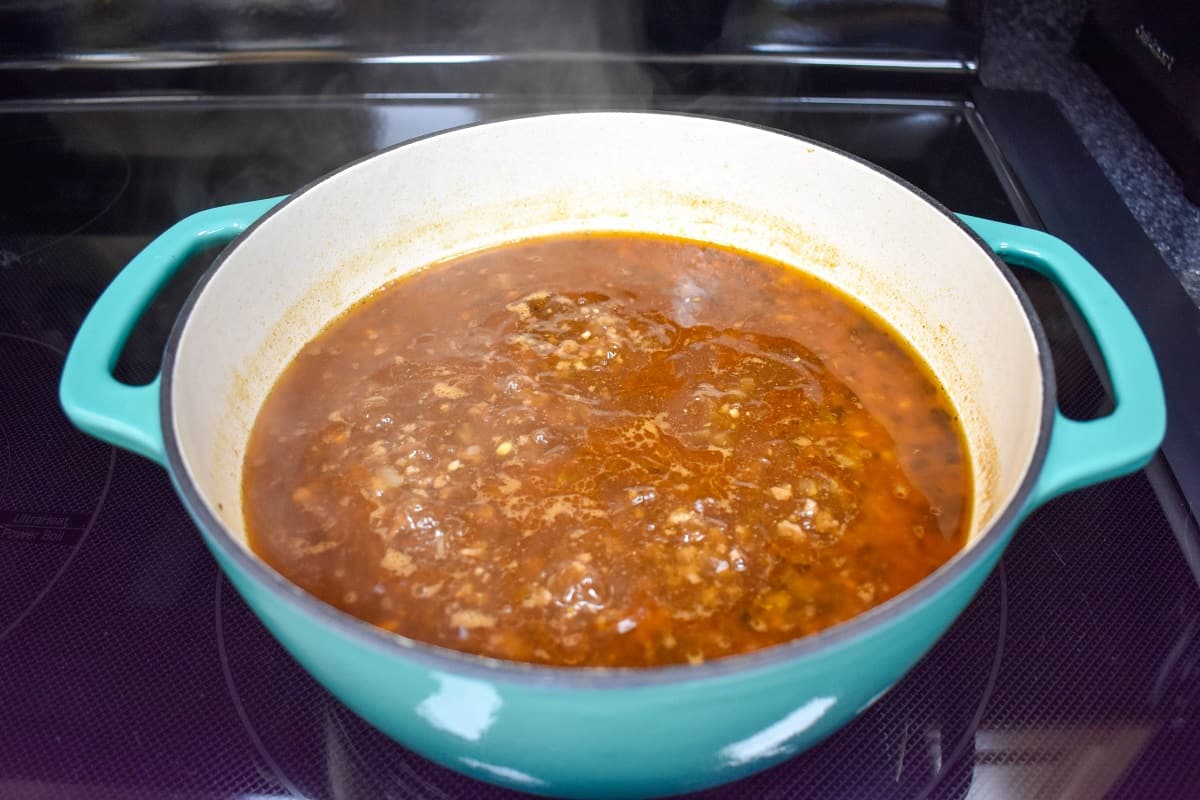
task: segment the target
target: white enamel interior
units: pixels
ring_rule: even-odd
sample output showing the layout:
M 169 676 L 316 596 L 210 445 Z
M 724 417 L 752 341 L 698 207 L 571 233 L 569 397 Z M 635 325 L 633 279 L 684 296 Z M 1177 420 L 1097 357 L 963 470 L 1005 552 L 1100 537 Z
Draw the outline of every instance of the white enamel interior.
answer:
M 693 117 L 626 113 L 594 113 L 535 117 L 462 129 L 394 149 L 345 169 L 317 185 L 267 219 L 232 251 L 199 296 L 178 342 L 172 385 L 173 427 L 185 465 L 209 508 L 244 545 L 240 484 L 244 448 L 257 411 L 276 378 L 298 349 L 351 303 L 399 275 L 451 256 L 532 236 L 586 230 L 655 232 L 714 242 L 773 257 L 819 277 L 864 302 L 891 323 L 924 357 L 942 381 L 964 421 L 976 480 L 972 542 L 1008 504 L 1029 466 L 1037 441 L 1044 391 L 1035 337 L 1015 293 L 984 250 L 958 226 L 912 192 L 867 166 L 813 144 L 752 127 Z

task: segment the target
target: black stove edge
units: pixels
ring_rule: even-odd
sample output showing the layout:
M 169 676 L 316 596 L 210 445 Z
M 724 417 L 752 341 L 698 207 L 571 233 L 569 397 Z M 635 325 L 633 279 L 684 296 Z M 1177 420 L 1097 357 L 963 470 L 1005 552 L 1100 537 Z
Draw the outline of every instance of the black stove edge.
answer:
M 585 86 L 589 92 L 612 95 L 627 91 L 664 94 L 735 90 L 739 93 L 778 95 L 787 86 L 804 85 L 806 93 L 834 96 L 961 96 L 978 77 L 978 61 L 974 56 L 933 58 L 910 53 L 865 53 L 846 50 L 704 53 L 652 53 L 589 51 L 560 51 L 441 53 L 353 52 L 315 49 L 286 51 L 206 52 L 178 51 L 63 54 L 42 59 L 0 58 L 0 100 L 71 99 L 170 93 L 229 96 L 282 94 L 313 96 L 440 92 L 482 94 L 503 93 L 506 88 L 538 86 L 548 96 L 575 96 Z
M 1160 455 L 1147 471 L 1194 571 L 1200 571 L 1200 547 L 1194 539 L 1200 517 L 1200 416 L 1190 404 L 1200 396 L 1200 371 L 1195 368 L 1200 346 L 1200 310 L 1191 300 L 1050 97 L 1045 94 L 974 87 L 971 96 L 988 129 L 1046 230 L 1072 244 L 1116 288 L 1139 320 L 1157 358 L 1167 396 L 1168 428 Z

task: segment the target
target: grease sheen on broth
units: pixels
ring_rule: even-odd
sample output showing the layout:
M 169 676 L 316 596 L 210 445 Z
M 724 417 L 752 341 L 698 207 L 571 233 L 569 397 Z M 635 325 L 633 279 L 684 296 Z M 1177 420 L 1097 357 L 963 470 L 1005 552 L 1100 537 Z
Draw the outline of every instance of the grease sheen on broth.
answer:
M 272 389 L 251 431 L 244 468 L 243 503 L 250 547 L 271 566 L 315 596 L 373 624 L 425 642 L 504 659 L 573 666 L 643 666 L 702 661 L 765 647 L 819 631 L 877 605 L 924 578 L 965 544 L 971 493 L 969 459 L 953 407 L 927 368 L 880 319 L 820 281 L 764 258 L 692 241 L 634 234 L 581 234 L 523 241 L 438 264 L 387 285 L 337 319 L 303 348 Z

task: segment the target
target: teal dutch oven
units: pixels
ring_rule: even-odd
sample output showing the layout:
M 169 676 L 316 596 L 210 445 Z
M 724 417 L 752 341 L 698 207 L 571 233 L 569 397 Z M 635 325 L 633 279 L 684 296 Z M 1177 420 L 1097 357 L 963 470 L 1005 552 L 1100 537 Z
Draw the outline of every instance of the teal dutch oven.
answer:
M 416 140 L 357 161 L 288 196 L 201 211 L 174 225 L 137 256 L 101 295 L 72 344 L 60 385 L 64 411 L 84 432 L 162 463 L 214 556 L 242 597 L 295 659 L 341 701 L 390 737 L 433 761 L 481 779 L 536 793 L 597 798 L 661 796 L 714 786 L 757 772 L 812 746 L 843 726 L 904 676 L 962 612 L 997 562 L 1021 518 L 1058 494 L 1137 470 L 1155 453 L 1165 431 L 1164 397 L 1152 353 L 1134 317 L 1108 284 L 1067 244 L 1041 232 L 950 213 L 934 201 L 872 165 L 811 141 L 752 126 L 686 115 L 635 113 L 584 113 L 539 116 L 472 126 Z M 639 669 L 554 668 L 492 660 L 434 647 L 367 625 L 311 597 L 259 560 L 246 544 L 239 487 L 247 436 L 261 402 L 291 357 L 329 321 L 365 294 L 403 274 L 451 256 L 529 237 L 579 231 L 634 231 L 687 237 L 760 253 L 815 275 L 873 309 L 905 336 L 939 376 L 962 418 L 976 485 L 971 528 L 965 549 L 912 589 L 841 625 L 777 647 L 697 665 Z M 1111 378 L 1116 408 L 1105 418 L 1075 422 L 1057 411 L 1051 355 L 1027 299 L 1002 260 L 1042 273 L 1068 296 L 1090 328 Z M 166 281 L 194 252 L 220 244 L 228 245 L 194 290 L 174 326 L 158 379 L 132 387 L 113 379 L 113 364 L 138 317 Z

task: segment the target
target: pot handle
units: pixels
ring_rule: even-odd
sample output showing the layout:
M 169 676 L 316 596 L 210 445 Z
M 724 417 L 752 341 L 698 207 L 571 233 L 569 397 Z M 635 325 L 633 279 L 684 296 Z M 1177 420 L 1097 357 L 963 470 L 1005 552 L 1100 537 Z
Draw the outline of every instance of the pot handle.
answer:
M 1069 420 L 1056 408 L 1046 460 L 1025 508 L 1026 513 L 1054 497 L 1083 486 L 1125 475 L 1142 468 L 1158 449 L 1166 432 L 1166 409 L 1163 389 L 1152 350 L 1133 314 L 1110 284 L 1070 245 L 1042 231 L 964 215 L 959 215 L 1004 261 L 1035 270 L 1051 280 L 1072 301 L 1092 333 L 1111 379 L 1115 408 L 1110 415 L 1090 421 Z
M 138 319 L 173 274 L 193 255 L 204 248 L 225 244 L 237 237 L 256 220 L 284 198 L 279 197 L 206 209 L 183 219 L 156 238 L 127 265 L 106 288 L 86 316 L 69 349 L 60 383 L 59 400 L 68 418 L 85 433 L 166 465 L 159 407 L 160 374 L 146 385 L 131 386 L 114 379 L 113 370 L 124 346 Z

